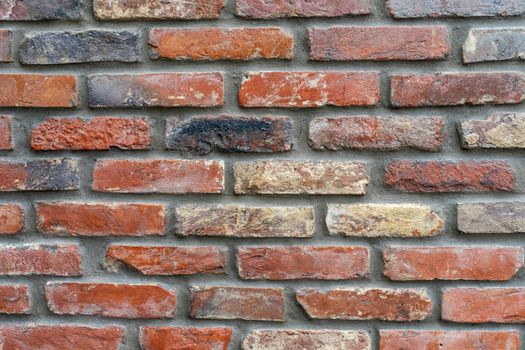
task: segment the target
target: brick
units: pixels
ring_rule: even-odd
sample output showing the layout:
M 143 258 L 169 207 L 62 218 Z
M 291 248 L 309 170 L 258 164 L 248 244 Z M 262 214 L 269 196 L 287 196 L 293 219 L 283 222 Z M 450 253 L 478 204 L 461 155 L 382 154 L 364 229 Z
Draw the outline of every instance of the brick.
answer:
M 171 118 L 167 120 L 166 135 L 166 148 L 178 151 L 203 155 L 211 153 L 212 151 L 229 152 L 268 153 L 291 151 L 293 144 L 293 123 L 291 118 L 270 116 L 258 117 L 246 117 L 222 115 L 220 116 L 209 116 L 195 117 L 185 120 Z
M 69 75 L 48 75 L 26 74 L 0 74 L 0 107 L 40 107 L 69 108 L 76 107 L 78 98 L 77 93 L 77 84 L 76 77 Z
M 79 177 L 78 160 L 74 159 L 63 158 L 61 159 L 43 159 L 24 161 L 0 161 L 0 192 L 25 191 L 56 191 L 75 190 L 79 189 Z
M 319 279 L 324 280 L 339 280 L 365 278 L 369 276 L 369 257 L 368 248 L 364 247 L 336 246 L 283 246 L 279 247 L 237 247 L 237 267 L 241 279 L 254 280 L 264 279 L 269 280 Z
M 389 247 L 383 251 L 384 269 L 384 275 L 392 280 L 399 281 L 424 280 L 478 280 L 505 281 L 510 279 L 523 267 L 524 261 L 523 248 L 511 247 L 434 247 Z
M 104 236 L 142 236 L 163 235 L 166 230 L 166 210 L 165 206 L 157 204 L 107 203 L 52 202 L 37 202 L 35 206 L 37 229 L 42 233 L 61 236 L 85 236 L 89 237 Z
M 0 327 L 0 342 L 3 346 L 3 350 L 33 350 L 37 349 L 48 350 L 80 349 L 85 350 L 120 350 L 125 330 L 121 327 L 110 326 L 102 327 L 94 327 L 59 325 L 46 325 L 16 326 L 4 325 Z
M 444 225 L 444 221 L 429 207 L 420 205 L 412 204 L 329 204 L 326 219 L 326 224 L 331 235 L 339 235 L 359 237 L 399 237 L 403 238 L 418 237 L 427 237 L 434 236 L 440 233 Z
M 525 288 L 451 288 L 444 291 L 442 297 L 442 319 L 446 321 L 466 323 L 483 323 L 487 322 L 500 323 L 525 323 Z
M 12 129 L 12 117 L 10 116 L 4 115 L 0 115 L 0 150 L 13 150 Z
M 241 60 L 246 61 L 258 59 L 293 59 L 294 38 L 280 28 L 230 28 L 199 27 L 197 28 L 183 28 L 171 29 L 159 28 L 151 30 L 149 36 L 149 44 L 152 50 L 152 58 L 156 59 L 161 58 L 180 60 Z
M 354 350 L 371 350 L 370 336 L 367 333 L 358 331 L 330 330 L 298 330 L 290 329 L 288 330 L 255 330 L 249 333 L 241 345 L 242 350 L 285 350 L 292 349 L 315 350 L 333 350 L 337 349 Z
M 462 122 L 459 126 L 459 131 L 461 138 L 463 148 L 469 149 L 486 148 L 501 148 L 506 149 L 521 148 L 525 148 L 525 113 L 510 114 L 504 113 L 492 115 L 485 120 L 469 120 Z
M 479 28 L 469 30 L 469 34 L 463 46 L 463 58 L 465 63 L 470 63 L 492 61 L 521 60 L 525 60 L 525 28 L 487 29 L 483 28 Z
M 106 255 L 106 260 L 108 267 L 116 269 L 120 263 L 144 275 L 187 275 L 207 273 L 212 274 L 224 273 L 227 249 L 210 246 L 187 247 L 163 246 L 134 246 L 112 245 L 108 247 Z
M 410 1 L 402 0 L 387 0 L 386 6 L 390 15 L 396 18 L 438 17 L 475 17 L 516 16 L 525 13 L 525 4 L 520 0 L 484 1 L 486 0 L 470 0 L 465 2 L 461 2 L 434 0 L 414 0 Z
M 455 350 L 459 349 L 466 350 L 476 350 L 480 349 L 493 350 L 518 350 L 520 347 L 520 337 L 518 331 L 442 331 L 420 330 L 380 330 L 380 350 L 431 350 L 435 349 L 444 350 Z
M 0 21 L 26 21 L 49 20 L 69 20 L 73 21 L 82 19 L 83 13 L 83 0 L 60 0 L 52 1 L 30 0 L 9 0 L 3 2 L 0 7 Z
M 308 30 L 308 37 L 310 48 L 310 59 L 320 61 L 336 61 L 357 60 L 378 61 L 401 60 L 435 60 L 447 58 L 449 51 L 449 33 L 446 27 L 442 26 L 359 26 L 343 27 L 339 26 L 325 29 L 315 28 Z
M 223 205 L 207 206 L 187 205 L 174 209 L 177 223 L 177 234 L 184 236 L 209 236 L 251 238 L 291 237 L 296 238 L 305 238 L 312 237 L 314 232 L 314 211 L 312 207 L 248 207 L 233 205 Z
M 143 350 L 177 350 L 181 349 L 188 350 L 227 350 L 229 345 L 232 334 L 232 328 L 198 328 L 190 327 L 186 328 L 178 327 L 141 327 L 140 342 Z
M 238 163 L 234 164 L 235 194 L 302 194 L 363 195 L 369 182 L 364 163 L 332 161 L 321 161 L 317 162 L 303 161 L 274 160 L 276 161 L 259 161 Z
M 174 318 L 176 297 L 174 293 L 158 285 L 143 285 L 95 283 L 57 283 L 47 282 L 45 289 L 45 294 L 50 311 L 56 314 L 65 315 L 84 315 L 134 319 L 139 318 Z
M 379 103 L 379 77 L 377 72 L 333 72 L 252 72 L 245 74 L 239 92 L 239 104 L 244 107 L 281 107 L 304 108 L 316 108 L 326 106 L 372 106 Z
M 224 102 L 224 85 L 222 73 L 160 73 L 158 74 L 118 75 L 93 75 L 88 77 L 88 86 L 89 104 L 91 108 L 110 107 L 212 107 L 221 106 Z
M 29 290 L 27 285 L 0 285 L 0 314 L 31 314 L 31 307 Z M 1 334 L 1 327 L 0 332 Z
M 79 247 L 75 245 L 34 245 L 12 246 L 4 245 L 0 250 L 0 275 L 13 276 L 38 275 L 61 276 L 78 276 L 82 275 L 81 262 L 81 257 Z
M 443 73 L 424 75 L 407 74 L 409 75 L 395 74 L 391 76 L 391 102 L 393 106 L 398 107 L 448 106 L 467 105 L 486 105 L 517 104 L 525 100 L 525 75 L 513 72 L 503 72 L 501 73 Z
M 517 202 L 496 202 L 492 203 L 459 203 L 457 206 L 457 226 L 459 231 L 466 233 L 484 233 L 495 234 L 518 233 L 525 232 L 525 203 Z
M 446 139 L 445 123 L 442 117 L 393 117 L 353 116 L 351 117 L 341 117 L 315 118 L 310 122 L 309 131 L 309 144 L 313 149 L 321 151 L 328 150 L 332 151 L 356 149 L 361 150 L 384 151 L 393 151 L 405 149 L 414 149 L 423 151 L 436 152 L 441 149 Z
M 78 118 L 49 118 L 32 129 L 31 136 L 31 147 L 35 150 L 108 150 L 112 147 L 116 147 L 120 149 L 142 150 L 151 148 L 151 134 L 150 125 L 146 118 L 97 117 L 89 120 L 85 120 Z
M 136 160 L 114 159 L 97 160 L 93 173 L 92 189 L 101 192 L 132 193 L 221 193 L 224 185 L 224 165 L 222 161 L 214 160 L 207 161 L 201 160 L 170 160 L 164 159 Z
M 360 288 L 350 288 L 346 289 L 336 289 L 325 291 L 317 289 L 302 289 L 297 292 L 297 300 L 309 317 L 313 319 L 350 320 L 371 320 L 394 321 L 418 321 L 426 319 L 430 315 L 432 308 L 432 303 L 423 289 L 382 289 Z
M 8 235 L 20 233 L 24 227 L 24 209 L 20 205 L 16 204 L 0 204 L 0 234 L 8 234 Z
M 197 0 L 189 2 L 185 1 L 173 1 L 143 0 L 139 3 L 130 2 L 129 0 L 94 0 L 93 5 L 96 18 L 103 20 L 124 20 L 141 19 L 164 20 L 178 20 L 215 19 L 219 17 L 224 4 L 224 0 Z
M 284 289 L 280 288 L 248 288 L 226 287 L 190 287 L 191 301 L 189 314 L 191 318 L 202 319 L 237 320 L 258 321 L 284 321 Z
M 140 32 L 136 31 L 116 31 L 88 30 L 86 31 L 77 31 L 51 32 L 30 34 L 26 35 L 19 48 L 19 59 L 22 64 L 33 65 L 47 65 L 81 63 L 112 62 L 136 62 L 140 61 Z
M 236 0 L 236 15 L 243 17 L 262 19 L 269 19 L 283 17 L 334 17 L 350 15 L 362 15 L 369 14 L 371 5 L 369 0 L 342 0 L 338 1 L 324 0 L 320 0 L 313 2 L 294 0 L 289 1 L 279 0 Z
M 0 30 L 0 62 L 12 62 L 13 60 L 12 49 L 12 32 L 9 30 Z
M 391 162 L 387 167 L 385 181 L 388 186 L 405 192 L 422 192 L 433 193 L 508 191 L 513 191 L 515 179 L 515 174 L 510 164 L 506 161 L 416 161 L 403 160 Z

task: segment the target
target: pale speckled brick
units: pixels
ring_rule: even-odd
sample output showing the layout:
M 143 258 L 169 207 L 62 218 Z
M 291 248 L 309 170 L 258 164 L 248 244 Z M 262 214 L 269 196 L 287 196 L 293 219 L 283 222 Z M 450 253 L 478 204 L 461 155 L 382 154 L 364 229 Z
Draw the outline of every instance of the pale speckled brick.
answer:
M 525 148 L 525 113 L 509 114 L 496 114 L 492 115 L 485 120 L 467 120 L 459 124 L 459 131 L 462 141 L 462 146 L 467 149 L 484 148 L 503 148 L 501 149 Z

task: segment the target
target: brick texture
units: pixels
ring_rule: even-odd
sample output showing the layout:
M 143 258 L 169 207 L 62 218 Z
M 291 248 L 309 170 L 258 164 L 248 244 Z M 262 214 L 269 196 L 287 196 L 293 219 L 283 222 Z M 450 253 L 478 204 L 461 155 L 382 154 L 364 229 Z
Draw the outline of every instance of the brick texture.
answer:
M 169 327 L 142 327 L 140 335 L 140 341 L 143 350 L 168 350 L 177 348 L 191 350 L 227 350 L 229 345 L 232 334 L 232 329 L 228 328 L 191 328 Z
M 5 246 L 0 249 L 0 275 L 14 276 L 35 275 L 64 276 L 78 276 L 82 275 L 81 260 L 81 253 L 79 247 L 75 245 L 18 245 L 16 246 Z
M 0 62 L 11 62 L 13 61 L 12 52 L 12 32 L 9 30 L 0 30 Z
M 69 108 L 76 107 L 78 102 L 77 89 L 77 80 L 75 76 L 67 75 L 17 74 L 0 74 L 0 107 L 40 107 Z
M 30 297 L 29 292 L 27 285 L 0 285 L 0 314 L 27 314 L 31 313 Z
M 13 150 L 12 129 L 12 125 L 13 121 L 11 116 L 4 115 L 0 115 L 0 151 L 3 150 Z
M 0 207 L 0 234 L 16 234 L 21 232 L 24 226 L 24 209 L 20 205 L 14 204 L 2 204 Z

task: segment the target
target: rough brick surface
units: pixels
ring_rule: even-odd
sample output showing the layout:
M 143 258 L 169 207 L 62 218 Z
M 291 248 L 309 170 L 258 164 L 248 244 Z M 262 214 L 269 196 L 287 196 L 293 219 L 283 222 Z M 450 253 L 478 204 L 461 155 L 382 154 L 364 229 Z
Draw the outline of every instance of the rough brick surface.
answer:
M 29 290 L 27 285 L 0 285 L 0 314 L 27 314 L 31 313 L 31 308 Z
M 370 13 L 370 0 L 342 0 L 338 1 L 328 0 L 322 0 L 314 2 L 307 2 L 299 0 L 293 0 L 289 1 L 281 0 L 236 0 L 236 12 L 239 16 L 244 17 L 262 19 L 267 19 L 283 17 L 333 17 L 349 15 L 364 15 Z
M 143 350 L 175 350 L 179 349 L 190 350 L 227 350 L 229 345 L 232 334 L 232 328 L 192 328 L 170 327 L 141 327 L 140 341 Z
M 7 161 L 0 161 L 0 192 L 25 191 L 54 191 L 75 190 L 79 189 L 79 177 L 78 160 L 65 158 L 63 159 L 42 159 L 17 162 Z
M 36 245 L 8 246 L 6 245 L 0 249 L 0 275 L 16 276 L 31 275 L 70 276 L 79 276 L 82 274 L 81 263 L 81 253 L 79 247 L 75 245 Z
M 21 232 L 24 227 L 24 209 L 20 205 L 16 204 L 0 204 L 0 234 L 16 234 Z
M 13 148 L 12 131 L 12 117 L 10 116 L 0 115 L 0 150 L 12 150 Z
M 50 1 L 34 0 L 8 0 L 1 3 L 0 6 L 0 21 L 26 21 L 49 20 L 80 20 L 83 15 L 83 0 L 54 0 Z
M 488 233 L 492 234 L 501 233 L 516 233 L 525 232 L 525 203 L 517 202 L 494 202 L 492 203 L 459 203 L 457 207 L 457 222 L 458 230 L 465 233 Z
M 513 16 L 520 15 L 525 13 L 525 4 L 519 0 L 485 1 L 487 0 L 469 0 L 465 2 L 433 0 L 415 0 L 411 1 L 401 0 L 387 0 L 386 5 L 388 10 L 391 15 L 397 18 L 437 17 L 484 17 L 507 16 Z
M 463 54 L 464 62 L 468 63 L 492 61 L 521 60 L 525 60 L 525 28 L 519 28 L 513 29 L 474 29 L 470 30 L 469 34 L 463 46 Z
M 12 32 L 9 30 L 0 30 L 0 62 L 11 62 L 13 61 L 12 50 Z
M 469 120 L 462 122 L 459 126 L 459 131 L 462 141 L 463 147 L 468 149 L 483 148 L 525 148 L 525 113 L 518 113 L 516 114 L 496 114 L 492 115 L 485 120 Z

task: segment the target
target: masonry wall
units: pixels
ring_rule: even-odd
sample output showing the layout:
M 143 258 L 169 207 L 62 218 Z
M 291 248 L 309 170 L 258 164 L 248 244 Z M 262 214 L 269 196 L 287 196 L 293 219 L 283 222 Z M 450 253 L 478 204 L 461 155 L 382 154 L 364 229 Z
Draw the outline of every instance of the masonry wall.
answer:
M 0 346 L 3 350 L 116 349 L 371 350 L 517 350 L 523 347 L 525 308 L 523 233 L 525 229 L 524 175 L 525 121 L 525 2 L 521 0 L 314 0 L 168 0 L 0 0 Z

